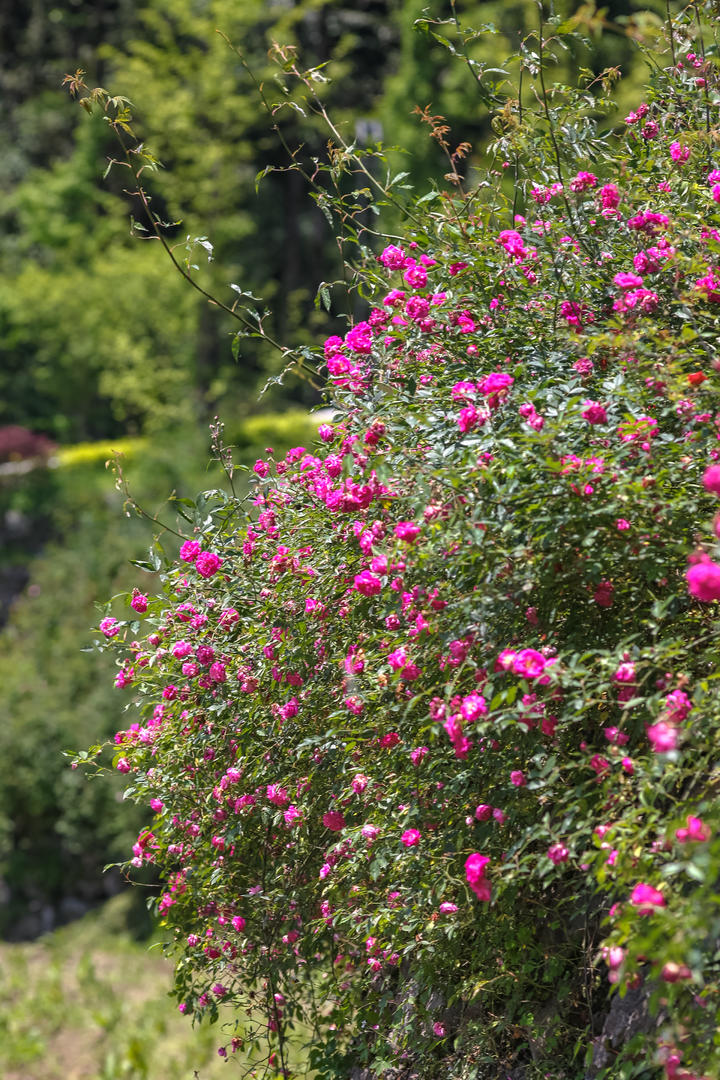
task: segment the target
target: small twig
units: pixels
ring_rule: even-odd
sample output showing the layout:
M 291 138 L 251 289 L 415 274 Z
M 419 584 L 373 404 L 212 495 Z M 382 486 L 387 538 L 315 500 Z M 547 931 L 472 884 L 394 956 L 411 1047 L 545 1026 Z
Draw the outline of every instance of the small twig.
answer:
M 705 123 L 707 138 L 708 167 L 712 168 L 712 154 L 710 136 L 711 129 L 710 118 L 710 108 L 708 90 L 708 85 L 704 39 L 701 20 L 697 2 L 692 4 L 698 30 L 698 38 L 703 65 L 704 76 L 703 81 L 703 92 L 705 111 Z
M 544 0 L 537 0 L 540 19 L 538 38 L 539 42 L 539 78 L 542 94 L 541 103 L 548 127 L 549 135 L 552 144 L 558 180 L 562 190 L 562 197 L 568 216 L 569 223 L 576 238 L 588 255 L 592 257 L 594 253 L 588 246 L 578 227 L 567 194 L 563 177 L 560 150 L 555 134 L 554 125 L 549 109 L 548 94 L 546 87 L 544 75 L 544 41 L 543 37 L 544 17 L 542 4 Z
M 669 40 L 672 58 L 673 67 L 676 68 L 677 64 L 674 43 L 674 35 L 672 19 L 670 7 L 670 0 L 666 0 L 666 17 Z
M 128 482 L 123 474 L 120 460 L 123 454 L 116 452 L 110 464 L 116 475 L 116 487 L 125 497 L 125 505 L 131 507 L 137 515 L 151 521 L 165 532 L 170 532 L 184 541 L 192 539 L 184 534 L 179 532 L 142 508 L 131 495 Z

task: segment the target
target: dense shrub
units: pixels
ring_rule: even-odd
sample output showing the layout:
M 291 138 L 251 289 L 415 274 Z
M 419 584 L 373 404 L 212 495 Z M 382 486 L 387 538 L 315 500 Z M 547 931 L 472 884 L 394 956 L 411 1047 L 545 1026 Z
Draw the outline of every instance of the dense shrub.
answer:
M 134 590 L 129 619 L 108 613 L 98 628 L 119 654 L 119 682 L 129 687 L 129 719 L 116 736 L 113 766 L 130 781 L 126 793 L 153 814 L 134 847 L 130 870 L 155 863 L 166 882 L 157 910 L 175 933 L 179 1008 L 197 1017 L 247 1009 L 219 1050 L 285 1071 L 294 1027 L 310 1027 L 314 1075 L 340 1077 L 718 1076 L 718 839 L 716 643 L 720 575 L 713 518 L 720 490 L 716 344 L 720 295 L 720 184 L 711 127 L 720 96 L 714 60 L 703 60 L 692 13 L 675 25 L 672 48 L 654 67 L 648 95 L 613 133 L 596 130 L 597 97 L 544 84 L 548 41 L 526 40 L 519 61 L 537 96 L 522 101 L 497 93 L 496 142 L 489 172 L 471 195 L 430 193 L 409 209 L 407 231 L 356 271 L 371 312 L 323 348 L 334 421 L 321 427 L 319 445 L 257 459 L 252 501 L 207 492 L 195 506 L 179 559 L 164 566 L 162 593 Z
M 36 458 L 43 459 L 47 458 L 53 450 L 53 443 L 44 436 L 17 425 L 0 426 L 0 463 L 4 463 Z

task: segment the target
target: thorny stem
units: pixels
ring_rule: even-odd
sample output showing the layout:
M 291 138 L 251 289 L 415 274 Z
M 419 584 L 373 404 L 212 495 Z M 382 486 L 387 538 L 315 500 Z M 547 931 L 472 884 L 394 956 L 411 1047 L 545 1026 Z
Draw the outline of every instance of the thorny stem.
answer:
M 284 1037 L 282 1020 L 279 1013 L 278 1004 L 275 998 L 276 990 L 276 983 L 271 969 L 268 981 L 272 1004 L 271 1008 L 274 1021 L 277 1027 L 278 1042 L 283 1078 L 288 1075 L 285 1062 L 284 1049 Z M 265 835 L 265 843 L 262 850 L 262 863 L 261 886 L 264 895 L 267 875 L 267 859 L 270 836 L 270 826 L 268 825 Z M 272 946 L 271 933 L 267 924 L 267 915 L 264 921 L 265 939 L 265 944 L 268 949 Z
M 710 124 L 710 108 L 709 104 L 707 72 L 705 71 L 706 61 L 703 32 L 699 9 L 696 1 L 693 6 L 698 31 L 698 40 L 703 63 L 704 80 L 703 81 L 703 91 L 705 110 L 705 121 L 706 133 L 708 137 L 707 147 L 709 167 L 712 167 L 712 152 L 710 138 L 711 125 Z
M 140 516 L 152 522 L 165 532 L 169 532 L 186 542 L 190 538 L 176 530 L 142 508 L 131 495 L 128 483 L 122 471 L 121 462 L 121 454 L 116 452 L 111 464 L 112 468 L 116 475 L 116 487 L 125 497 L 126 505 L 131 507 Z
M 216 31 L 238 58 L 241 64 L 253 83 L 259 99 L 271 122 L 271 127 L 292 164 L 291 168 L 298 171 L 310 188 L 314 190 L 319 197 L 324 197 L 328 194 L 315 178 L 316 173 L 311 174 L 297 158 L 298 149 L 293 150 L 286 139 L 280 126 L 275 117 L 275 112 L 267 98 L 263 86 L 246 60 L 244 55 L 239 47 L 235 45 L 223 31 L 218 29 Z M 337 238 L 341 264 L 341 273 L 347 288 L 346 265 L 342 245 L 342 239 Z M 342 229 L 343 223 L 342 218 L 340 224 Z
M 538 44 L 539 52 L 539 78 L 542 95 L 542 105 L 553 149 L 558 180 L 562 188 L 562 196 L 569 220 L 577 239 L 587 253 L 592 256 L 592 252 L 588 247 L 579 230 L 568 199 L 563 177 L 560 152 L 555 133 L 554 124 L 550 114 L 548 98 L 544 75 L 544 25 L 543 0 L 537 0 L 538 4 L 539 18 Z
M 288 350 L 263 330 L 255 328 L 251 322 L 203 288 L 176 259 L 174 252 L 163 235 L 159 227 L 156 215 L 152 212 L 149 199 L 140 181 L 140 177 L 145 166 L 141 166 L 138 170 L 132 170 L 137 184 L 136 192 L 128 192 L 140 198 L 142 204 L 155 236 L 160 242 L 176 269 L 187 282 L 213 305 L 218 307 L 238 321 L 243 326 L 255 335 L 261 336 L 283 354 L 287 356 Z M 128 162 L 133 151 L 126 147 L 120 133 L 115 131 L 120 142 Z
M 401 204 L 371 173 L 360 158 L 352 154 L 353 158 L 363 173 L 368 179 L 373 187 L 378 191 L 405 216 L 417 226 L 423 228 L 423 222 L 406 207 Z M 314 94 L 314 99 L 316 103 L 316 111 L 320 114 L 340 146 L 346 153 L 350 154 L 350 148 L 332 122 L 322 102 Z
M 222 442 L 222 438 L 224 426 L 217 415 L 213 423 L 210 427 L 211 439 L 211 448 L 215 456 L 215 460 L 219 462 L 228 480 L 233 497 L 237 500 L 237 495 L 234 483 L 234 477 L 235 467 L 232 460 L 231 452 L 225 448 Z
M 474 69 L 471 61 L 466 52 L 460 53 L 456 51 L 452 55 L 459 56 L 463 60 L 470 73 L 476 88 L 479 86 L 483 95 L 488 103 L 495 103 L 499 100 L 498 95 L 487 89 L 482 83 L 482 74 L 478 75 Z M 453 21 L 460 36 L 462 36 L 462 30 L 456 10 L 456 0 L 450 0 Z M 465 40 L 462 45 L 465 46 Z
M 514 170 L 514 187 L 512 213 L 514 222 L 516 212 L 518 195 L 519 193 L 518 189 L 520 173 L 520 159 L 517 147 L 515 151 Z M 518 122 L 520 129 L 522 129 L 523 113 L 522 95 L 524 66 L 521 63 L 520 67 L 518 87 Z
M 666 0 L 666 11 L 667 27 L 672 59 L 673 67 L 675 68 L 677 64 L 675 51 L 672 18 L 670 7 L 670 0 Z

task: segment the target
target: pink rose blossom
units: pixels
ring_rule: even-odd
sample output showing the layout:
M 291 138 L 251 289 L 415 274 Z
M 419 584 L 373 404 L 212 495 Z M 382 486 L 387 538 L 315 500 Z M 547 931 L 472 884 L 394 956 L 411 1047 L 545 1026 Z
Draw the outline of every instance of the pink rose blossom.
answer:
M 547 665 L 546 659 L 541 653 L 536 650 L 528 648 L 513 654 L 511 662 L 513 672 L 519 676 L 533 679 L 541 676 Z
M 200 552 L 200 543 L 197 541 L 191 540 L 184 542 L 180 549 L 180 558 L 188 562 L 194 562 Z
M 663 720 L 659 720 L 656 724 L 648 726 L 646 730 L 654 752 L 659 753 L 666 753 L 675 749 L 677 745 L 678 733 L 677 729 L 674 725 Z
M 593 595 L 593 599 L 595 603 L 602 607 L 610 607 L 613 603 L 614 587 L 612 583 L 608 581 L 604 581 L 599 583 L 596 587 Z
M 697 842 L 703 842 L 709 840 L 712 834 L 711 828 L 696 817 L 692 816 L 686 816 L 687 826 L 677 829 L 675 833 L 677 840 L 681 843 L 686 843 L 690 841 Z
M 466 881 L 479 900 L 489 902 L 491 897 L 491 884 L 485 877 L 485 870 L 490 861 L 490 857 L 484 856 L 479 853 L 473 853 L 466 859 L 465 866 Z
M 378 258 L 379 260 L 386 269 L 393 270 L 401 269 L 405 264 L 405 254 L 402 248 L 394 245 L 388 245 L 383 251 Z
M 227 676 L 225 665 L 221 662 L 217 661 L 211 665 L 208 674 L 212 681 L 218 683 L 226 682 Z
M 397 538 L 408 543 L 414 543 L 421 530 L 419 526 L 413 522 L 399 522 L 394 529 L 394 533 Z
M 552 845 L 547 852 L 547 856 L 556 866 L 567 861 L 569 853 L 567 847 L 559 842 Z
M 361 322 L 349 330 L 345 336 L 345 344 L 353 351 L 365 355 L 371 352 L 372 344 L 372 329 L 367 322 Z
M 396 732 L 392 731 L 382 735 L 378 741 L 380 746 L 384 748 L 390 748 L 400 744 L 400 735 Z
M 481 426 L 488 417 L 477 410 L 474 406 L 470 405 L 462 409 L 457 418 L 457 423 L 462 433 L 466 433 L 476 426 Z
M 626 660 L 619 665 L 613 676 L 614 681 L 622 683 L 632 683 L 635 679 L 636 671 L 634 663 Z
M 687 716 L 692 709 L 692 702 L 686 693 L 681 690 L 675 690 L 668 694 L 665 699 L 666 713 L 666 719 L 672 723 L 681 723 Z
M 323 816 L 322 820 L 325 827 L 331 831 L 340 831 L 345 828 L 346 822 L 343 814 L 337 811 L 328 811 Z
M 625 958 L 625 949 L 619 946 L 611 946 L 603 950 L 603 957 L 608 967 L 612 970 L 620 968 Z
M 599 191 L 602 206 L 604 210 L 613 210 L 619 205 L 620 197 L 617 186 L 613 184 L 605 184 Z
M 416 265 L 412 265 L 408 267 L 403 275 L 405 281 L 412 289 L 423 289 L 427 283 L 427 272 L 424 267 Z
M 712 465 L 707 468 L 703 476 L 703 485 L 707 491 L 714 493 L 712 494 L 720 495 L 720 465 Z
M 354 586 L 356 591 L 367 597 L 371 597 L 376 595 L 382 591 L 382 584 L 381 580 L 373 575 L 366 569 L 354 577 Z
M 269 784 L 266 789 L 266 794 L 268 801 L 282 808 L 289 800 L 288 795 L 286 790 L 278 785 L 274 784 Z
M 712 561 L 705 555 L 700 561 L 690 567 L 686 574 L 689 592 L 699 600 L 705 603 L 720 599 L 720 565 Z
M 664 964 L 661 973 L 663 981 L 673 983 L 682 980 L 689 979 L 693 976 L 691 970 L 687 965 L 680 965 L 671 961 Z M 695 1080 L 694 1075 L 686 1072 L 682 1074 L 674 1072 L 672 1068 L 673 1063 L 680 1064 L 680 1054 L 674 1053 L 668 1056 L 665 1062 L 666 1072 L 667 1077 L 682 1076 L 687 1080 Z
M 228 631 L 240 620 L 240 616 L 237 610 L 233 608 L 228 608 L 222 610 L 218 620 L 218 624 L 223 630 Z
M 286 721 L 296 716 L 299 710 L 299 703 L 297 698 L 293 697 L 279 708 L 279 714 L 283 721 Z
M 401 842 L 407 847 L 411 847 L 415 846 L 419 843 L 421 836 L 420 832 L 416 829 L 411 829 L 404 832 L 401 837 Z
M 291 804 L 284 812 L 284 819 L 287 825 L 291 827 L 302 823 L 302 815 L 300 810 L 295 805 Z
M 615 275 L 613 281 L 618 287 L 625 290 L 640 288 L 643 284 L 643 278 L 636 274 L 629 272 L 620 272 Z
M 574 192 L 581 192 L 587 189 L 596 187 L 598 181 L 596 176 L 589 172 L 581 170 L 576 175 L 570 182 L 570 190 Z
M 581 415 L 585 419 L 591 424 L 603 424 L 607 422 L 607 415 L 605 407 L 598 402 L 586 399 L 584 408 Z
M 397 671 L 402 669 L 407 664 L 408 660 L 406 651 L 402 646 L 388 655 L 387 659 L 388 663 L 392 669 Z
M 210 578 L 217 572 L 222 562 L 221 558 L 215 552 L 200 552 L 195 559 L 195 568 L 202 578 Z
M 650 914 L 658 908 L 665 907 L 666 903 L 665 898 L 661 892 L 650 885 L 645 883 L 638 883 L 633 890 L 630 899 L 630 903 L 638 909 L 639 914 L 643 915 Z
M 479 391 L 484 395 L 494 394 L 509 388 L 514 382 L 514 378 L 505 372 L 494 372 L 486 376 L 478 386 Z
M 487 707 L 485 699 L 481 694 L 474 692 L 464 697 L 460 706 L 460 712 L 464 720 L 469 723 L 473 723 L 482 716 L 487 714 Z

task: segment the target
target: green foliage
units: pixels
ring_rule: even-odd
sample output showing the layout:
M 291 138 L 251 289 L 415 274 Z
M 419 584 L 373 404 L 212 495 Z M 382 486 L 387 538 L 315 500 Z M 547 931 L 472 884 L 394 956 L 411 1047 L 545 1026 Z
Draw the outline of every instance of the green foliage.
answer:
M 63 269 L 39 267 L 30 260 L 12 281 L 0 285 L 0 318 L 13 348 L 0 376 L 0 388 L 4 397 L 2 420 L 14 420 L 50 433 L 65 442 L 102 437 L 115 431 L 142 430 L 154 432 L 190 422 L 200 412 L 193 375 L 192 312 L 181 282 L 161 272 L 161 252 L 156 248 L 126 248 L 116 250 L 111 264 L 99 252 L 89 264 Z M 35 302 L 38 294 L 44 298 L 40 309 Z

